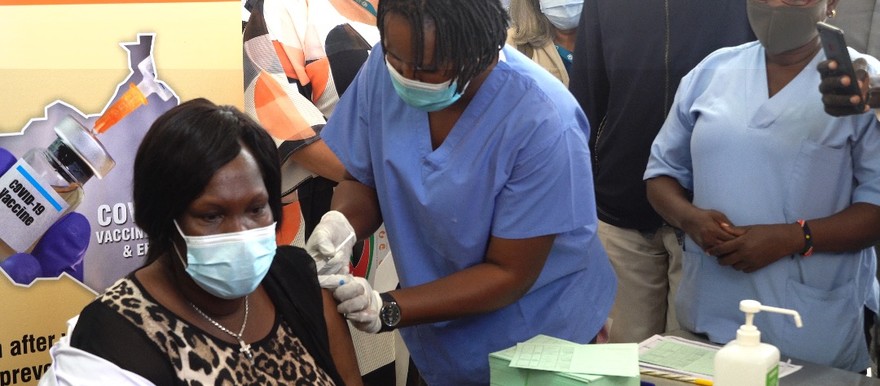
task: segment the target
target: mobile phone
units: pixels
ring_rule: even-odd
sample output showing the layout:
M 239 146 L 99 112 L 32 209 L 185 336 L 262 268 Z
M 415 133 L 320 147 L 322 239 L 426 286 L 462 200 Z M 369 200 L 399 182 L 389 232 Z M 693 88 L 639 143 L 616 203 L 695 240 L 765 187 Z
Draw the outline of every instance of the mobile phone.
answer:
M 852 61 L 848 52 L 843 30 L 821 21 L 817 23 L 817 28 L 820 38 L 822 46 L 827 58 L 837 61 L 838 72 L 850 77 L 851 81 L 850 85 L 846 88 L 843 94 L 850 95 L 861 95 L 861 91 L 858 84 Z M 864 97 L 861 103 L 852 107 L 854 113 L 863 113 L 865 106 Z

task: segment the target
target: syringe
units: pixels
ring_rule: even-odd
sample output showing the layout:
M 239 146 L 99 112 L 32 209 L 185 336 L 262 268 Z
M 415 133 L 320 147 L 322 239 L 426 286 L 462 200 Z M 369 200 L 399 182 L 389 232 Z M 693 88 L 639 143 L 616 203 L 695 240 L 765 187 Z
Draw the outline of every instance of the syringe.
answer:
M 143 80 L 136 85 L 129 83 L 129 89 L 105 111 L 103 115 L 96 120 L 94 127 L 94 131 L 99 134 L 106 131 L 126 116 L 141 106 L 147 104 L 147 97 L 152 94 L 157 94 L 163 101 L 167 101 L 173 96 L 172 92 L 161 83 L 156 82 L 156 76 L 152 59 L 147 57 L 137 66 L 142 75 Z

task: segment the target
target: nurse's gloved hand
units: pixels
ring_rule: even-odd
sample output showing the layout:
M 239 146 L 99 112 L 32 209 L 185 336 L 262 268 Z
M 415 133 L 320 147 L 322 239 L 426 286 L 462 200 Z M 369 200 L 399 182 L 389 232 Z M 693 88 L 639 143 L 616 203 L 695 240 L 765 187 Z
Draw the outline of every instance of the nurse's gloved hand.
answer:
M 353 228 L 344 215 L 337 211 L 330 211 L 323 215 L 320 222 L 315 228 L 306 244 L 305 250 L 314 258 L 319 277 L 324 275 L 345 274 L 349 272 L 350 259 L 352 248 L 356 241 L 356 235 Z
M 379 311 L 383 302 L 378 292 L 373 289 L 367 280 L 361 277 L 356 277 L 347 275 L 337 282 L 341 284 L 333 291 L 333 295 L 336 300 L 340 302 L 337 307 L 337 311 L 341 313 L 357 328 L 362 331 L 370 333 L 378 333 L 381 327 L 381 323 L 379 319 Z

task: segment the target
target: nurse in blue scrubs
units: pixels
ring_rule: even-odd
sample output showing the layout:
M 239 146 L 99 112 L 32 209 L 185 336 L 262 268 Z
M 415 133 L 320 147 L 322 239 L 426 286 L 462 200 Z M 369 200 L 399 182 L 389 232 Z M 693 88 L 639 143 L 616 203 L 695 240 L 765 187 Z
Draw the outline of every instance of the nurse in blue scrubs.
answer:
M 575 100 L 560 82 L 519 52 L 504 45 L 509 21 L 499 0 L 383 0 L 377 10 L 381 39 L 322 131 L 322 138 L 345 165 L 347 176 L 335 190 L 331 211 L 321 221 L 306 245 L 320 266 L 337 265 L 344 274 L 344 252 L 351 241 L 368 236 L 384 220 L 402 288 L 380 294 L 361 279 L 342 276 L 321 282 L 335 289 L 340 311 L 363 331 L 376 332 L 398 328 L 421 375 L 429 385 L 486 385 L 489 381 L 488 355 L 541 333 L 585 344 L 595 339 L 605 322 L 614 297 L 616 278 L 596 233 L 597 225 L 588 144 L 588 121 Z
M 682 328 L 705 335 L 717 344 L 731 341 L 743 319 L 738 307 L 739 300 L 754 299 L 768 305 L 798 310 L 803 318 L 804 328 L 796 328 L 790 320 L 771 314 L 760 314 L 755 318 L 762 340 L 778 347 L 784 355 L 853 371 L 864 371 L 870 364 L 864 326 L 878 310 L 877 260 L 872 245 L 880 239 L 880 126 L 872 113 L 833 118 L 824 111 L 819 89 L 820 75 L 815 69 L 824 58 L 815 24 L 831 15 L 838 0 L 746 0 L 749 20 L 758 41 L 719 50 L 709 55 L 681 81 L 672 109 L 653 144 L 646 172 L 649 201 L 666 221 L 688 233 L 684 244 L 683 277 L 675 303 Z M 870 71 L 876 72 L 880 65 L 874 58 L 864 56 Z M 863 57 L 851 49 L 852 57 Z

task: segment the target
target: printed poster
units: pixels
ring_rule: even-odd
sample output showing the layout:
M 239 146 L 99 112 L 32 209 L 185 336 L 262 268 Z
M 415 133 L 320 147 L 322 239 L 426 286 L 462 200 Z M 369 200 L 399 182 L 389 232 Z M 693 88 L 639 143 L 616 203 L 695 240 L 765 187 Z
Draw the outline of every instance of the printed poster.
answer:
M 36 384 L 50 363 L 48 349 L 67 332 L 66 321 L 119 278 L 142 265 L 147 251 L 147 238 L 134 223 L 131 195 L 131 172 L 136 149 L 154 118 L 183 101 L 203 96 L 217 103 L 243 107 L 242 81 L 241 0 L 142 1 L 0 0 L 0 149 L 0 210 L 0 325 L 0 386 Z M 51 172 L 59 162 L 69 174 Z

